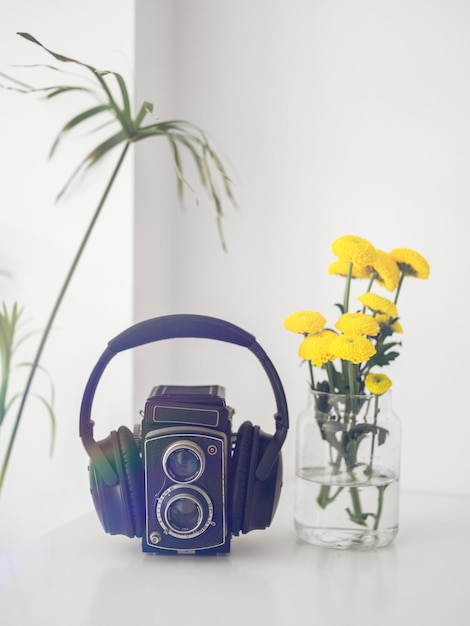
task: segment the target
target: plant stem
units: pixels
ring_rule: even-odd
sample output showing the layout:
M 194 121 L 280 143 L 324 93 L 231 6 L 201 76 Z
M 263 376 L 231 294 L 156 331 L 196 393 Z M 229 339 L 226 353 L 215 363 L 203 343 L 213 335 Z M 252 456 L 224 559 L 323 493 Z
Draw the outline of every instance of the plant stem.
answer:
M 32 362 L 30 372 L 21 398 L 21 402 L 18 411 L 5 455 L 0 475 L 0 493 L 3 486 L 7 469 L 20 422 L 35 374 L 46 343 L 57 314 L 77 266 L 98 218 L 122 164 L 130 144 L 131 143 L 127 142 L 114 169 L 99 203 L 94 213 L 90 223 L 77 252 L 66 277 L 50 315 L 44 330 L 35 356 Z
M 365 527 L 366 523 L 365 522 L 360 499 L 359 490 L 357 487 L 349 487 L 350 494 L 353 507 L 353 515 L 351 516 L 354 522 Z
M 349 395 L 354 396 L 355 394 L 356 376 L 354 364 L 350 361 L 348 361 L 347 364 L 348 379 L 349 389 Z M 353 410 L 353 398 L 351 397 L 351 410 Z
M 367 287 L 366 293 L 369 293 L 371 290 L 377 275 L 374 271 Z M 362 308 L 362 313 L 365 313 L 366 307 L 364 304 Z
M 345 288 L 343 304 L 343 313 L 347 313 L 349 309 L 350 288 L 351 284 L 353 267 L 353 263 L 351 261 L 348 269 L 348 273 Z
M 330 494 L 331 486 L 327 485 L 322 485 L 320 489 L 319 495 L 317 497 L 317 503 L 322 509 L 326 509 L 327 505 L 333 503 L 340 493 L 343 491 L 344 487 L 338 487 L 335 493 L 331 497 Z
M 400 277 L 395 294 L 394 303 L 397 304 L 398 299 L 403 282 L 403 281 L 405 277 L 405 273 L 403 272 L 402 271 Z
M 310 382 L 311 386 L 311 390 L 314 391 L 315 389 L 314 377 L 313 366 L 311 361 L 308 361 L 309 366 Z
M 378 505 L 377 512 L 374 517 L 375 519 L 374 523 L 373 530 L 377 530 L 379 526 L 380 521 L 383 509 L 384 495 L 385 490 L 388 485 L 377 486 L 378 492 Z
M 370 463 L 367 471 L 370 476 L 372 475 L 373 467 L 373 460 L 375 448 L 376 432 L 377 429 L 375 428 L 372 434 L 372 438 L 370 456 Z M 379 400 L 379 396 L 375 394 L 374 401 L 374 426 L 377 427 L 377 421 L 379 410 L 379 405 L 378 407 Z
M 371 291 L 372 287 L 377 276 L 377 275 L 374 271 L 372 275 L 372 276 L 369 282 L 368 287 L 366 291 L 367 293 Z

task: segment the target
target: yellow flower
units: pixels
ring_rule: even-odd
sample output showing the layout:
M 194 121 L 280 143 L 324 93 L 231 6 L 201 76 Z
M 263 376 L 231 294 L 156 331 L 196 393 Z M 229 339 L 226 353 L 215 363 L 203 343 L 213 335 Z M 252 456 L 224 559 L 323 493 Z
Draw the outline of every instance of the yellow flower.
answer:
M 351 235 L 346 235 L 336 239 L 331 246 L 332 251 L 339 259 L 348 263 L 354 263 L 363 267 L 373 265 L 375 258 L 375 250 L 371 243 L 363 238 Z
M 333 339 L 330 345 L 330 349 L 333 356 L 356 364 L 364 362 L 373 356 L 376 352 L 375 348 L 371 341 L 364 336 L 356 335 L 340 335 Z
M 349 312 L 342 315 L 338 320 L 335 325 L 338 330 L 346 334 L 376 336 L 380 330 L 379 324 L 373 316 L 363 313 L 351 313 Z
M 328 274 L 333 275 L 348 276 L 349 269 L 350 263 L 345 261 L 340 260 L 336 260 L 331 263 L 328 268 Z M 371 271 L 370 267 L 366 266 L 364 267 L 353 263 L 352 272 L 352 277 L 360 279 L 363 278 L 370 278 L 372 272 Z
M 381 250 L 376 249 L 376 257 L 373 265 L 373 269 L 376 274 L 376 278 L 377 282 L 385 287 L 388 291 L 393 292 L 397 287 L 400 277 L 400 270 L 393 256 Z
M 417 252 L 413 250 L 405 248 L 396 248 L 390 253 L 398 265 L 403 274 L 417 278 L 426 279 L 430 276 L 430 267 L 428 261 L 421 255 Z
M 371 292 L 368 292 L 358 297 L 358 299 L 363 305 L 371 310 L 375 313 L 379 313 L 386 314 L 393 318 L 399 318 L 398 313 L 396 305 L 392 301 L 388 299 L 378 295 Z
M 404 333 L 403 328 L 399 321 L 397 320 L 392 323 L 390 323 L 393 319 L 391 316 L 383 313 L 379 313 L 375 315 L 375 319 L 379 322 L 380 325 L 390 326 L 393 331 L 397 333 Z
M 286 329 L 296 333 L 305 334 L 312 334 L 318 332 L 323 329 L 326 322 L 326 318 L 318 312 L 310 311 L 299 311 L 288 316 L 284 321 L 284 326 Z
M 336 333 L 331 330 L 325 329 L 313 335 L 307 336 L 300 345 L 298 354 L 300 358 L 311 361 L 316 367 L 320 367 L 325 363 L 334 358 L 330 350 L 330 345 L 333 339 L 337 337 Z
M 392 387 L 392 382 L 390 378 L 384 374 L 370 373 L 365 377 L 365 385 L 369 392 L 376 395 L 380 395 L 388 391 Z

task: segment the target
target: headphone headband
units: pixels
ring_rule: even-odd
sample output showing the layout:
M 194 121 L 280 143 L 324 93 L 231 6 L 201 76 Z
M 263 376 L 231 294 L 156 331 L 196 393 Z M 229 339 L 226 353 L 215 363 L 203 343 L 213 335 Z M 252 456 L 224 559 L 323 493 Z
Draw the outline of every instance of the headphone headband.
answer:
M 206 338 L 235 344 L 249 349 L 259 360 L 270 382 L 275 397 L 277 412 L 274 417 L 276 424 L 276 430 L 256 470 L 256 477 L 260 480 L 266 480 L 278 456 L 289 427 L 287 404 L 282 384 L 272 362 L 253 336 L 237 326 L 218 318 L 187 314 L 179 314 L 154 318 L 135 324 L 112 339 L 96 364 L 89 378 L 83 396 L 80 413 L 80 435 L 83 444 L 89 455 L 100 458 L 100 472 L 107 484 L 113 484 L 117 478 L 114 471 L 97 444 L 93 437 L 93 423 L 91 419 L 91 412 L 94 395 L 100 379 L 109 362 L 117 353 L 161 340 L 175 338 Z
M 201 315 L 187 314 L 178 314 L 158 317 L 146 320 L 136 324 L 119 334 L 108 343 L 108 347 L 115 353 L 146 344 L 166 339 L 179 338 L 204 338 L 222 341 L 246 347 L 256 343 L 255 337 L 237 326 L 221 319 Z

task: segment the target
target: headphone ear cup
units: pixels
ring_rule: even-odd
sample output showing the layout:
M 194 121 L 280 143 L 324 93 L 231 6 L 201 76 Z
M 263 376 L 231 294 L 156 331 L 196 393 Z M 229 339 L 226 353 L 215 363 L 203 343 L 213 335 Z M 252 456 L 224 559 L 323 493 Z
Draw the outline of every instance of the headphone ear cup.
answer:
M 264 529 L 270 526 L 278 506 L 282 484 L 282 474 L 283 470 L 282 457 L 280 452 L 268 476 L 265 480 L 259 480 L 256 476 L 256 470 L 273 436 L 264 433 L 258 426 L 254 427 L 253 444 L 251 465 L 247 489 L 244 520 L 242 532 L 247 533 L 256 529 Z
M 243 528 L 243 522 L 245 514 L 245 510 L 247 494 L 247 489 L 251 464 L 253 433 L 253 425 L 247 421 L 240 426 L 237 437 L 232 462 L 230 500 L 230 529 L 234 535 L 238 535 Z
M 278 505 L 282 483 L 282 458 L 280 454 L 266 480 L 261 481 L 256 476 L 256 469 L 272 437 L 261 431 L 259 426 L 253 426 L 250 422 L 246 422 L 239 428 L 232 464 L 231 529 L 236 536 L 241 532 L 245 534 L 253 530 L 267 528 L 271 523 Z
M 138 537 L 142 537 L 144 512 L 143 505 L 144 501 L 143 486 L 143 471 L 141 458 L 132 432 L 127 427 L 121 426 L 118 430 L 118 436 L 123 468 L 123 474 L 127 499 L 127 505 L 129 510 L 134 536 Z
M 89 467 L 90 481 L 90 488 L 95 508 L 105 532 L 113 535 L 120 534 L 131 537 L 142 536 L 142 521 L 143 511 L 141 503 L 143 502 L 143 475 L 141 459 L 131 431 L 125 427 L 121 427 L 118 432 L 112 431 L 107 438 L 97 442 L 106 458 L 115 472 L 118 479 L 112 484 L 106 483 L 101 474 L 99 461 L 91 458 Z

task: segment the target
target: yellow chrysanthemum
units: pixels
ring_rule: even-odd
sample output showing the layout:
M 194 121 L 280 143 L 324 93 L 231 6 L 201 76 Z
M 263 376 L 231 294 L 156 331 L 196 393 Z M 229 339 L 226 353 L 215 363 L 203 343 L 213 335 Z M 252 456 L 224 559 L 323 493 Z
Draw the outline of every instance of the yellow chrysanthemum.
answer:
M 399 318 L 398 313 L 396 305 L 392 301 L 388 299 L 378 295 L 371 292 L 368 292 L 358 297 L 358 299 L 363 305 L 371 310 L 375 313 L 379 313 L 386 314 L 393 318 Z
M 386 314 L 380 313 L 375 315 L 375 319 L 380 323 L 378 324 L 390 326 L 393 331 L 400 334 L 404 332 L 403 328 L 401 324 L 398 320 L 390 324 L 392 317 Z
M 331 263 L 328 268 L 328 274 L 333 275 L 348 276 L 349 269 L 350 263 L 345 261 L 340 260 L 336 260 Z M 370 278 L 372 272 L 370 267 L 368 266 L 363 267 L 353 263 L 352 272 L 352 277 L 360 279 L 366 278 Z
M 286 329 L 296 333 L 305 334 L 312 334 L 318 332 L 323 329 L 326 322 L 326 318 L 318 312 L 312 311 L 299 311 L 288 316 L 284 321 L 284 326 Z
M 381 250 L 376 249 L 376 257 L 373 265 L 373 269 L 376 275 L 376 281 L 385 287 L 388 291 L 393 292 L 397 287 L 400 276 L 400 270 L 393 256 Z
M 381 395 L 389 390 L 392 386 L 392 382 L 390 378 L 384 374 L 370 373 L 365 377 L 365 385 L 369 392 L 375 395 Z
M 334 357 L 349 361 L 356 364 L 364 362 L 370 358 L 376 353 L 376 349 L 370 340 L 363 336 L 357 335 L 340 335 L 333 339 L 330 345 L 330 351 Z
M 316 367 L 320 367 L 327 362 L 335 358 L 330 351 L 330 345 L 333 339 L 337 338 L 337 334 L 333 331 L 326 329 L 313 335 L 307 336 L 300 345 L 298 354 L 300 358 L 311 361 Z
M 363 238 L 351 235 L 346 235 L 336 239 L 331 246 L 332 251 L 339 259 L 348 263 L 354 263 L 363 267 L 373 265 L 375 258 L 375 249 L 370 242 Z
M 390 253 L 398 265 L 403 274 L 417 278 L 426 279 L 430 276 L 430 267 L 428 261 L 421 255 L 417 252 L 413 250 L 405 248 L 396 248 Z
M 342 315 L 338 320 L 335 325 L 336 328 L 343 333 L 355 335 L 374 336 L 378 335 L 380 328 L 378 323 L 375 318 L 370 315 L 363 313 L 355 313 L 349 312 Z

